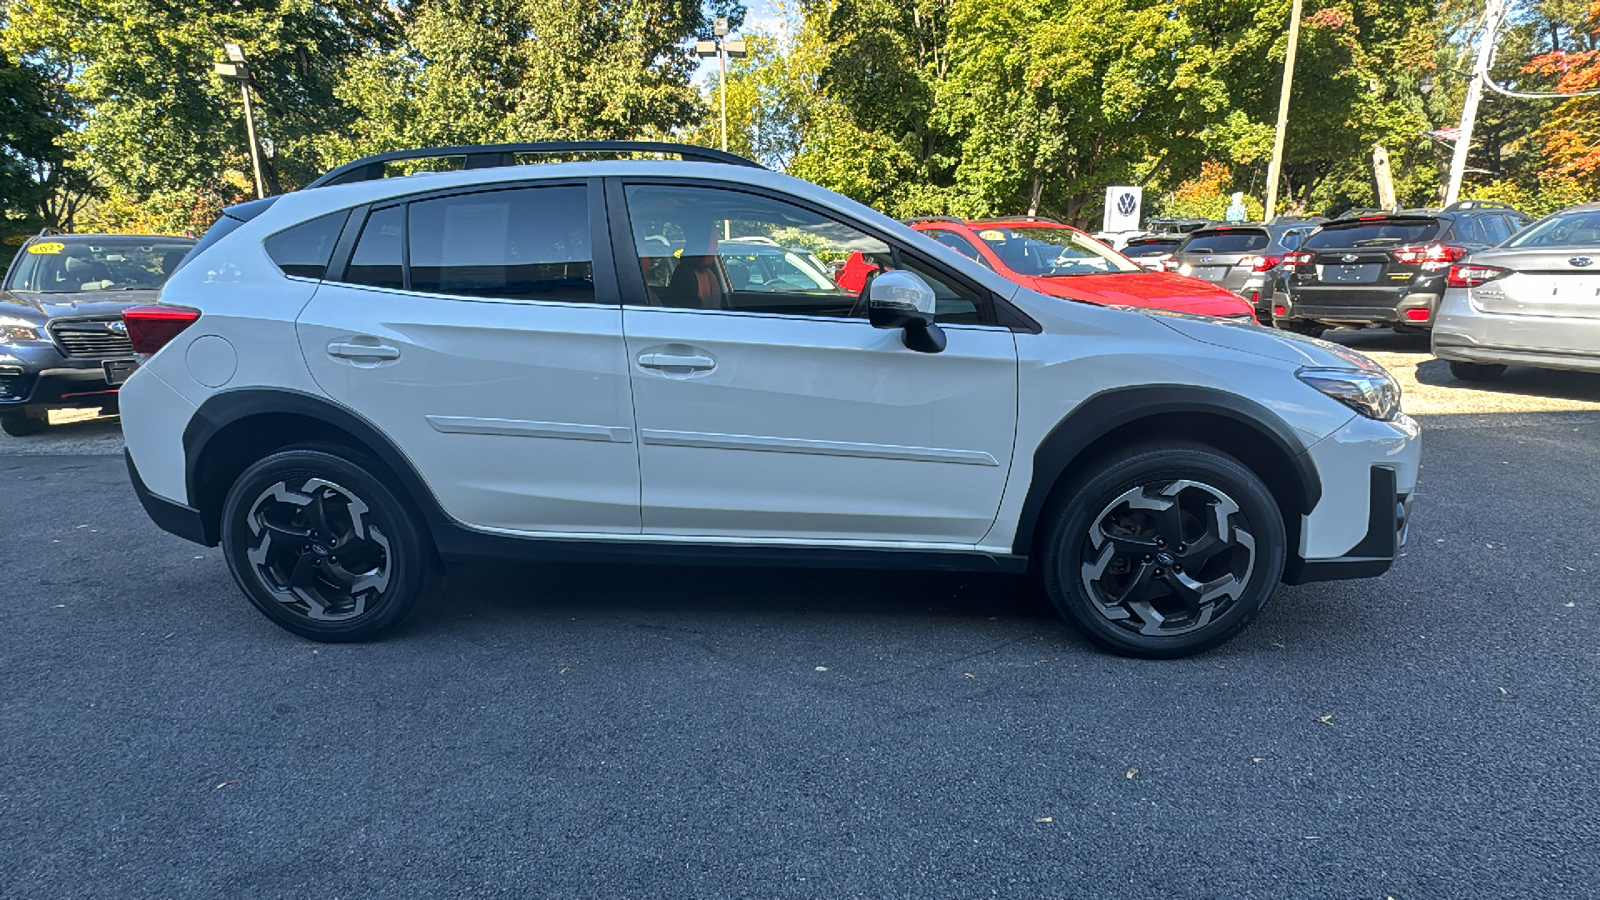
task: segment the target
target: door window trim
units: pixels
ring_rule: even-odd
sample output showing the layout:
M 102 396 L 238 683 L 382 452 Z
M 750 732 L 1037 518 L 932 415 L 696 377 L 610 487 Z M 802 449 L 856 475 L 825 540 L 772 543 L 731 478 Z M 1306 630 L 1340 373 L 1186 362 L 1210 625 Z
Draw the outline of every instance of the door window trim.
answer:
M 622 297 L 618 284 L 611 237 L 607 235 L 606 206 L 600 177 L 509 181 L 424 191 L 349 208 L 351 215 L 336 245 L 324 281 L 354 288 L 465 302 L 517 303 L 568 306 L 620 306 Z M 411 203 L 443 198 L 539 187 L 580 187 L 585 188 L 590 229 L 590 248 L 594 299 L 590 301 L 483 297 L 416 291 L 411 286 L 409 227 L 410 217 L 408 208 Z M 381 288 L 349 282 L 347 270 L 362 231 L 371 215 L 395 207 L 403 207 L 401 245 L 403 289 Z

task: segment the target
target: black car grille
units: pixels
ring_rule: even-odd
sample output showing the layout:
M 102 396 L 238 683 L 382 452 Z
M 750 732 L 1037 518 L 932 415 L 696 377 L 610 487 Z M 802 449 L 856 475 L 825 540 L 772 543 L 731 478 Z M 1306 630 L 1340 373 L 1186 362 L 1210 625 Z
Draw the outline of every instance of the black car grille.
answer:
M 64 354 L 69 357 L 103 357 L 132 355 L 132 347 L 125 330 L 114 327 L 122 324 L 120 319 L 101 319 L 97 320 L 81 320 L 50 323 L 49 330 Z

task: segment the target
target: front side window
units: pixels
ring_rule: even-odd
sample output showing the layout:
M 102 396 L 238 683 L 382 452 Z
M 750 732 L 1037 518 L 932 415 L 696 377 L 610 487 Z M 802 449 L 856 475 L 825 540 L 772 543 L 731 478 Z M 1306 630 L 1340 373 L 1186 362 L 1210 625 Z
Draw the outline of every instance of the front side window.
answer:
M 979 298 L 972 292 L 936 275 L 929 267 L 902 257 L 883 241 L 833 219 L 780 200 L 732 189 L 655 185 L 631 185 L 626 188 L 626 202 L 646 294 L 643 303 L 651 306 L 835 318 L 864 317 L 863 289 L 877 273 L 897 266 L 917 272 L 934 290 L 938 301 L 936 320 L 953 324 L 981 322 Z
M 9 288 L 18 292 L 67 293 L 159 289 L 194 246 L 194 241 L 182 239 L 105 237 L 86 240 L 69 238 L 40 240 L 30 244 L 18 255 Z
M 978 234 L 1006 267 L 1020 275 L 1028 277 L 1054 277 L 1141 271 L 1138 266 L 1090 236 L 1071 228 L 1028 226 L 1015 227 L 992 225 L 976 226 Z
M 594 298 L 592 255 L 586 188 L 581 186 L 549 186 L 491 191 L 417 201 L 409 204 L 407 229 L 410 291 L 498 299 L 592 302 Z

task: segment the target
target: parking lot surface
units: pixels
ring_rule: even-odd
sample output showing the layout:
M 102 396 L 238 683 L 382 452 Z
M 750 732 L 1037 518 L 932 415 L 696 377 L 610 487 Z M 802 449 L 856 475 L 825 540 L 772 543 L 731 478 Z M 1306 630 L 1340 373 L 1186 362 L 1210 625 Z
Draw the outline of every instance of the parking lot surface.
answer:
M 1546 897 L 1596 897 L 1600 819 L 1593 797 L 1600 766 L 1600 543 L 1600 380 L 1517 371 L 1489 390 L 1446 385 L 1410 337 L 1341 335 L 1418 386 L 1407 406 L 1425 415 L 1424 466 L 1408 554 L 1383 579 L 1282 588 L 1251 630 L 1216 652 L 1177 662 L 1134 662 L 1096 652 L 1058 621 L 1020 578 L 823 570 L 480 566 L 450 571 L 431 607 L 386 641 L 349 647 L 305 643 L 267 624 L 233 587 L 218 553 L 163 534 L 147 521 L 126 483 L 113 420 L 79 422 L 27 442 L 0 437 L 0 897 L 556 896 L 569 897 Z

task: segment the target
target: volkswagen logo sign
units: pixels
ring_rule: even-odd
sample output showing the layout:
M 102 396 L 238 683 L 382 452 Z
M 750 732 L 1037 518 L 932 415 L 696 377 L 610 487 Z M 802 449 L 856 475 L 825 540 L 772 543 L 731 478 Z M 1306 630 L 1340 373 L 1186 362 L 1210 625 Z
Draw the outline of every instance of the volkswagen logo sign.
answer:
M 1577 267 L 1585 267 L 1590 266 L 1593 262 L 1592 258 L 1581 256 L 1571 258 L 1568 260 L 1571 265 Z
M 1116 206 L 1117 210 L 1121 215 L 1126 216 L 1132 215 L 1136 208 L 1137 201 L 1135 195 L 1131 193 L 1123 193 L 1118 197 Z
M 1341 262 L 1348 263 L 1357 262 L 1360 258 L 1360 256 L 1356 254 L 1344 254 L 1341 258 Z
M 126 322 L 119 320 L 108 323 L 108 327 L 110 331 L 118 333 L 126 333 L 127 329 Z

